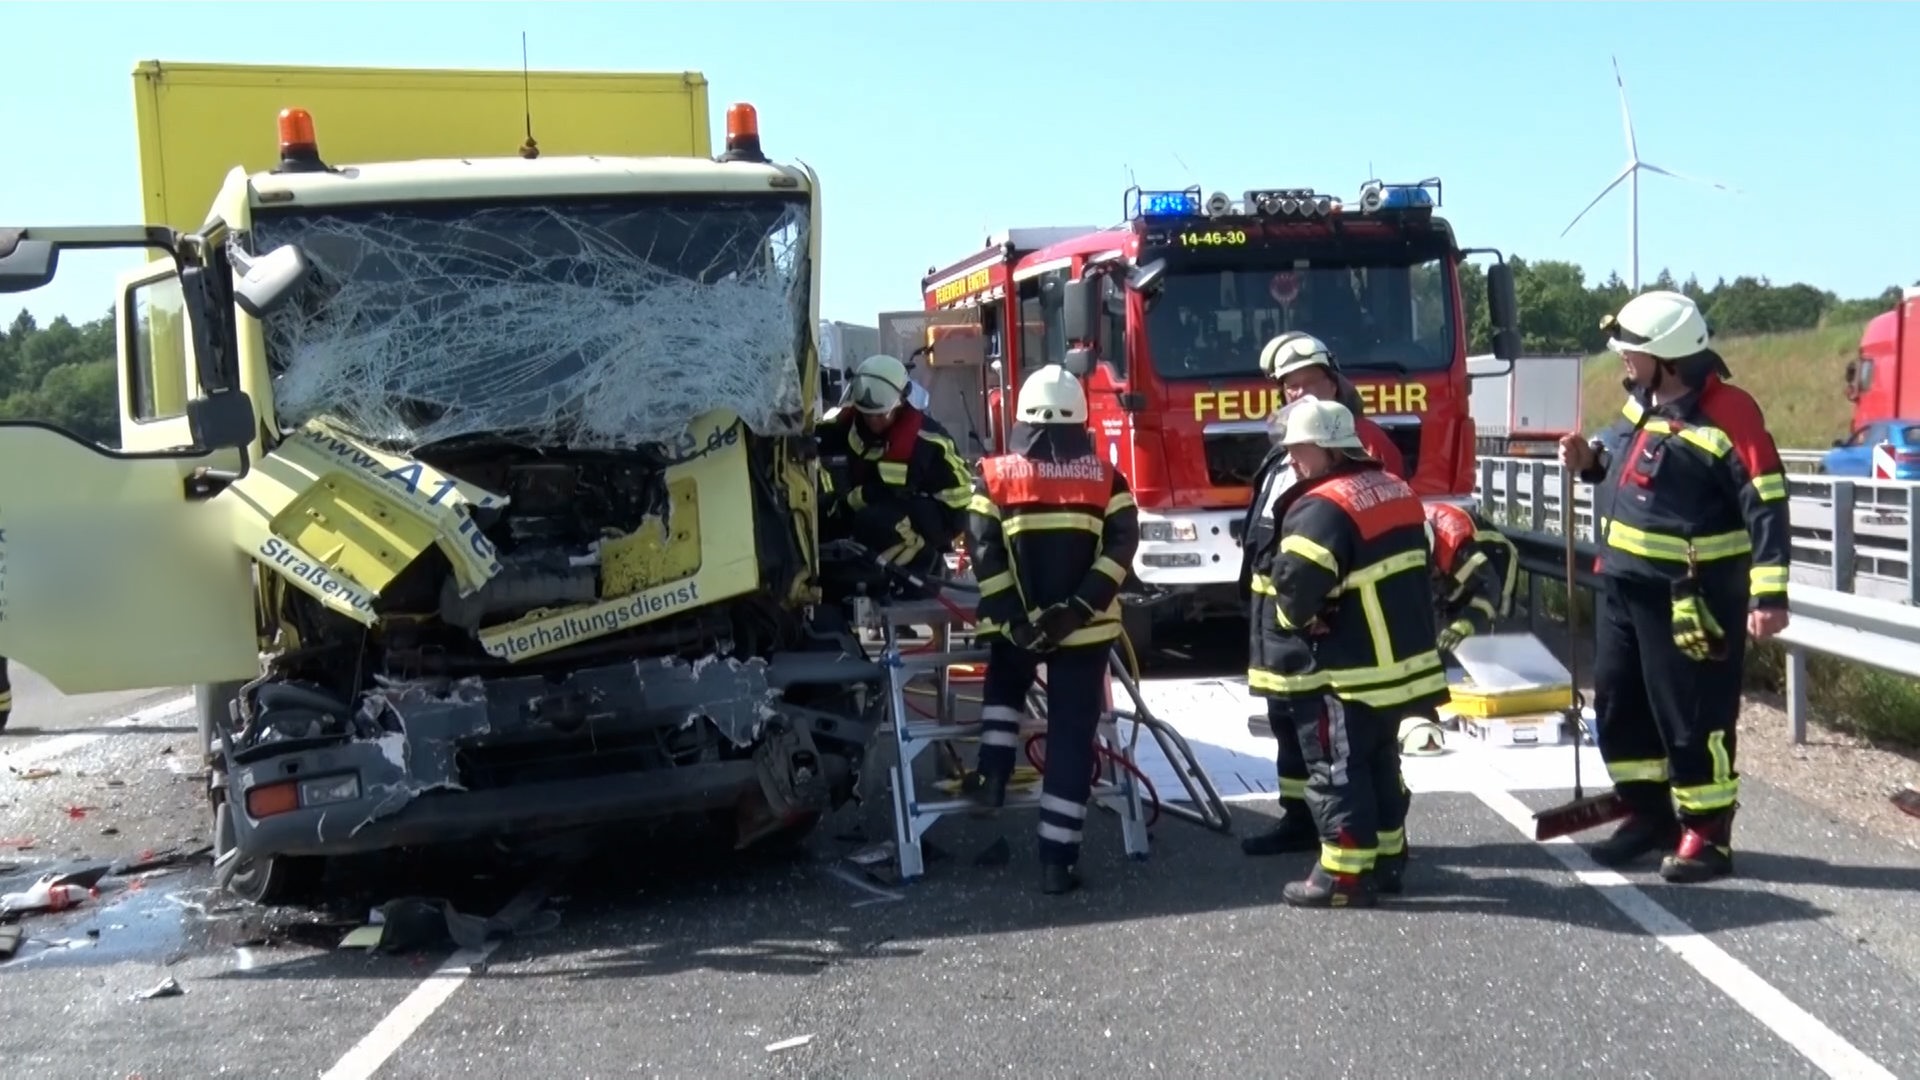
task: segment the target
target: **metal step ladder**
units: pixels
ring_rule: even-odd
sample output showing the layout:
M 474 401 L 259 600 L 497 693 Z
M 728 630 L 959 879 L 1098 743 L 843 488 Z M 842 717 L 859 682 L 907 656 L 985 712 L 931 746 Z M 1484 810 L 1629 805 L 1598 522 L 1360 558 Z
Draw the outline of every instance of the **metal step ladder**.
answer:
M 964 796 L 925 790 L 915 775 L 915 762 L 930 749 L 938 749 L 956 774 L 965 768 L 955 743 L 978 742 L 980 722 L 957 718 L 952 668 L 985 664 L 989 650 L 972 644 L 970 626 L 977 597 L 971 592 L 949 589 L 938 599 L 903 601 L 855 600 L 856 622 L 879 638 L 880 661 L 888 671 L 886 729 L 897 751 L 891 774 L 897 870 L 903 883 L 924 875 L 923 837 L 939 818 L 955 813 L 994 813 Z M 1157 799 L 1157 811 L 1224 834 L 1232 829 L 1229 809 L 1180 732 L 1153 716 L 1117 651 L 1110 655 L 1110 670 L 1130 698 L 1130 708 L 1107 707 L 1100 718 L 1095 739 L 1116 757 L 1137 769 L 1136 752 L 1141 731 L 1147 731 L 1172 765 L 1187 795 L 1187 804 Z M 1101 772 L 1088 805 L 1105 807 L 1119 816 L 1126 853 L 1138 861 L 1150 854 L 1148 827 L 1151 816 L 1140 776 L 1103 755 Z M 1021 739 L 1046 731 L 1046 692 L 1037 684 L 1029 693 Z M 1040 786 L 1036 778 L 1021 782 L 1018 772 L 1002 810 L 1039 806 Z M 927 626 L 933 637 L 926 651 L 902 651 L 901 629 Z M 931 718 L 919 714 L 907 704 L 910 696 L 929 698 Z M 1130 727 L 1127 739 L 1120 736 L 1122 723 Z

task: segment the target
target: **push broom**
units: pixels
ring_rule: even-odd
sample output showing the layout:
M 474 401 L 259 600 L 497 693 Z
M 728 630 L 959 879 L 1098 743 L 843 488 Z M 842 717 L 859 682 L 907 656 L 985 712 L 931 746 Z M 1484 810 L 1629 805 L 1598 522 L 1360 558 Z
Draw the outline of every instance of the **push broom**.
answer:
M 1534 814 L 1536 840 L 1544 841 L 1588 830 L 1626 817 L 1631 810 L 1614 790 L 1588 797 L 1583 790 L 1581 751 L 1585 733 L 1584 698 L 1579 686 L 1578 667 L 1578 644 L 1574 637 L 1576 626 L 1573 604 L 1576 586 L 1576 565 L 1573 470 L 1563 465 L 1561 502 L 1563 513 L 1562 530 L 1565 548 L 1565 576 L 1567 593 L 1568 661 L 1572 700 L 1566 719 L 1572 723 L 1574 756 L 1574 799 L 1569 802 Z

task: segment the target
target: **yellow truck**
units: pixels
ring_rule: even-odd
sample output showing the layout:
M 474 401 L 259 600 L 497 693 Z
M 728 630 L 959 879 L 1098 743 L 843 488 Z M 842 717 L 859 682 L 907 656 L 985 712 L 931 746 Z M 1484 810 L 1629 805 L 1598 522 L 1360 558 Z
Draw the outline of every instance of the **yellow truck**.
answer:
M 124 281 L 119 306 L 122 449 L 109 451 L 37 422 L 0 423 L 0 654 L 21 660 L 66 692 L 196 684 L 218 873 L 231 892 L 265 902 L 298 898 L 331 856 L 604 825 L 708 823 L 740 845 L 793 839 L 851 796 L 878 718 L 880 669 L 822 599 L 815 454 L 820 190 L 812 170 L 767 159 L 751 106 L 730 109 L 723 152 L 709 157 L 701 78 L 141 67 L 135 75 L 149 221 L 129 228 L 0 229 L 0 291 L 26 291 L 52 279 L 62 250 L 145 246 L 161 257 Z M 523 152 L 527 101 L 538 146 Z

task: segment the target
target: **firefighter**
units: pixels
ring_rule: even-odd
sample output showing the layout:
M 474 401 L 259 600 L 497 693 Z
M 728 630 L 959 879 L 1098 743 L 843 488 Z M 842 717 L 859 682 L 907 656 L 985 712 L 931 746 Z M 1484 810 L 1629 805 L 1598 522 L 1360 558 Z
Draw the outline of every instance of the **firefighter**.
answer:
M 1425 504 L 1425 512 L 1435 601 L 1440 627 L 1437 644 L 1443 652 L 1451 652 L 1462 640 L 1477 633 L 1490 633 L 1496 621 L 1509 615 L 1518 572 L 1518 555 L 1514 543 L 1471 508 L 1451 503 L 1433 502 Z
M 1786 477 L 1761 409 L 1750 395 L 1724 381 L 1732 374 L 1710 344 L 1710 331 L 1696 304 L 1683 294 L 1659 289 L 1641 294 L 1604 321 L 1609 349 L 1622 357 L 1628 398 L 1621 417 L 1599 438 L 1587 443 L 1577 433 L 1561 439 L 1561 461 L 1595 486 L 1597 518 L 1605 518 L 1596 569 L 1601 576 L 1601 612 L 1595 663 L 1596 738 L 1616 791 L 1633 811 L 1619 829 L 1592 850 L 1597 862 L 1614 867 L 1665 848 L 1660 874 L 1670 882 L 1697 882 L 1732 872 L 1732 821 L 1737 806 L 1736 729 L 1746 640 L 1771 638 L 1787 625 L 1790 521 Z
M 1045 365 L 1021 385 L 1008 451 L 982 460 L 973 489 L 967 530 L 972 566 L 981 587 L 976 630 L 989 643 L 978 767 L 966 788 L 987 806 L 1001 806 L 1014 765 L 1025 701 L 1041 664 L 1046 666 L 1048 707 L 1044 779 L 1038 825 L 1043 892 L 1056 895 L 1080 884 L 1076 867 L 1091 788 L 1094 738 L 1105 699 L 1109 655 L 1121 631 L 1119 595 L 1138 542 L 1137 510 L 1126 479 L 1095 450 L 1088 427 L 1086 397 L 1079 380 L 1059 365 Z
M 966 506 L 971 495 L 970 471 L 943 426 L 908 401 L 912 385 L 904 363 L 892 356 L 878 355 L 864 359 L 848 382 L 844 403 L 824 416 L 819 435 L 821 457 L 826 460 L 826 532 L 850 537 L 902 568 L 924 575 L 949 550 L 965 529 Z
M 1349 410 L 1364 446 L 1392 475 L 1402 475 L 1402 457 L 1382 428 L 1362 415 L 1355 386 L 1338 374 L 1332 354 L 1324 343 L 1302 331 L 1291 331 L 1272 338 L 1263 349 L 1259 359 L 1261 371 L 1280 384 L 1286 404 L 1269 423 L 1273 445 L 1252 483 L 1257 497 L 1250 503 L 1244 524 L 1240 581 L 1243 602 L 1250 602 L 1251 564 L 1247 554 L 1257 547 L 1252 539 L 1258 531 L 1269 531 L 1274 525 L 1269 512 L 1278 496 L 1295 481 L 1283 439 L 1285 413 L 1299 402 L 1313 399 L 1338 401 Z M 1321 842 L 1304 798 L 1308 771 L 1297 742 L 1287 735 L 1292 725 L 1281 699 L 1267 700 L 1269 726 L 1277 740 L 1276 762 L 1281 818 L 1272 830 L 1241 840 L 1243 854 L 1258 856 L 1316 850 Z
M 1284 401 L 1288 403 L 1307 398 L 1338 402 L 1348 409 L 1364 448 L 1393 475 L 1404 477 L 1404 459 L 1383 428 L 1366 417 L 1356 386 L 1339 372 L 1337 362 L 1327 345 L 1312 335 L 1301 331 L 1290 331 L 1274 337 L 1264 347 L 1258 360 L 1261 371 L 1280 385 Z
M 12 693 L 10 679 L 10 661 L 0 656 L 0 731 L 4 731 L 10 719 L 12 700 Z
M 1321 854 L 1308 878 L 1288 884 L 1282 897 L 1289 905 L 1311 907 L 1372 906 L 1379 892 L 1400 892 L 1406 859 L 1405 831 L 1406 791 L 1400 769 L 1399 727 L 1403 718 L 1447 701 L 1447 682 L 1436 643 L 1422 503 L 1403 479 L 1386 472 L 1358 438 L 1351 411 L 1336 402 L 1312 400 L 1289 409 L 1283 439 L 1299 479 L 1273 506 L 1273 541 L 1249 553 L 1253 562 L 1249 686 L 1256 695 L 1281 701 L 1310 772 L 1305 797 L 1318 831 Z

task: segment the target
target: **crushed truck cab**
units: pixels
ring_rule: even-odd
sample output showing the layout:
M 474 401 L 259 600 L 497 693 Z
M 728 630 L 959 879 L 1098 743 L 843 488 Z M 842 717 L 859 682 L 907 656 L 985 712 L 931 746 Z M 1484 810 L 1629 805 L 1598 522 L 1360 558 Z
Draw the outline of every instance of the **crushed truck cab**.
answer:
M 128 277 L 120 306 L 123 451 L 104 450 L 42 425 L 0 423 L 0 649 L 69 692 L 198 683 L 218 867 L 230 889 L 259 900 L 294 895 L 324 857 L 581 827 L 691 821 L 723 825 L 738 845 L 796 836 L 850 797 L 878 718 L 878 668 L 820 599 L 814 454 L 819 190 L 812 171 L 766 160 L 751 108 L 735 106 L 722 156 L 473 158 L 341 165 L 323 159 L 314 116 L 283 112 L 278 166 L 230 172 L 203 229 L 145 234 L 165 258 Z M 16 290 L 45 280 L 67 230 L 0 256 L 0 287 Z

